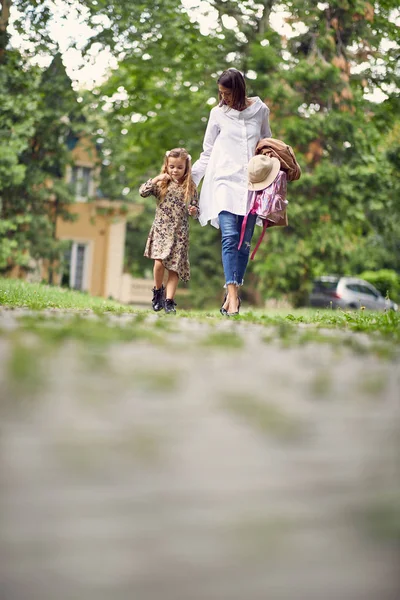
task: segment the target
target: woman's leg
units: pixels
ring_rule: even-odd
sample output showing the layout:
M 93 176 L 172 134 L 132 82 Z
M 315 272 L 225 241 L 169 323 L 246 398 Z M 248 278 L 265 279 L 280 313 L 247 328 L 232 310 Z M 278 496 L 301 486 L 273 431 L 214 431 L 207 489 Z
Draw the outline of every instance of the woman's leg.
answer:
M 227 290 L 227 297 L 224 306 L 228 313 L 235 313 L 238 309 L 237 287 L 238 283 L 238 247 L 240 236 L 240 229 L 239 225 L 240 217 L 227 211 L 223 211 L 219 213 L 219 221 L 221 232 L 222 256 L 222 260 L 224 271 Z
M 239 241 L 238 222 L 238 216 L 226 211 L 219 212 L 219 221 L 221 232 L 222 256 L 222 261 L 225 277 L 226 285 L 233 284 L 237 284 L 238 253 L 237 249 Z
M 228 284 L 227 286 L 228 292 L 227 299 L 225 303 L 224 302 L 224 307 L 229 315 L 237 313 L 239 310 L 238 287 L 236 284 Z
M 251 241 L 253 235 L 257 217 L 257 215 L 253 214 L 249 214 L 248 217 L 245 231 L 241 247 L 238 251 L 238 284 L 241 285 L 243 284 L 244 277 L 248 263 L 250 254 Z M 241 224 L 243 220 L 243 217 L 239 217 Z
M 166 286 L 166 299 L 168 299 L 173 300 L 175 296 L 176 290 L 178 285 L 179 277 L 177 272 L 169 270 L 168 274 L 168 278 Z
M 155 258 L 154 263 L 153 273 L 154 279 L 154 286 L 157 290 L 160 289 L 163 283 L 165 268 L 161 260 Z

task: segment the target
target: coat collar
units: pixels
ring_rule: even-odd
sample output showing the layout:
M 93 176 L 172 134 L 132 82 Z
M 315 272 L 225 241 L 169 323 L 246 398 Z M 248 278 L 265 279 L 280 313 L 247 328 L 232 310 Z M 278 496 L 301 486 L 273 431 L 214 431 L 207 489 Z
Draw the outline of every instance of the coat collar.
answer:
M 240 118 L 240 117 L 244 119 L 248 119 L 252 117 L 261 109 L 264 104 L 259 97 L 252 97 L 248 99 L 252 100 L 252 104 L 242 111 L 239 111 L 235 109 L 224 106 L 220 107 L 224 114 L 228 117 L 236 120 Z

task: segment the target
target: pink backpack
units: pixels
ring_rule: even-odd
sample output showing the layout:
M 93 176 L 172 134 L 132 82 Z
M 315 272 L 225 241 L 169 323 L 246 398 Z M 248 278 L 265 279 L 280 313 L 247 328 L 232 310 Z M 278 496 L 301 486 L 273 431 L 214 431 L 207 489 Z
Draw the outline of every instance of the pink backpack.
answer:
M 240 249 L 243 239 L 249 214 L 257 214 L 257 224 L 263 226 L 263 230 L 251 255 L 252 261 L 263 239 L 267 227 L 276 226 L 286 226 L 288 223 L 286 211 L 286 207 L 289 203 L 286 199 L 287 183 L 287 177 L 285 172 L 280 170 L 278 175 L 272 184 L 260 191 L 248 191 L 248 203 L 249 209 L 243 220 L 240 239 L 238 248 Z

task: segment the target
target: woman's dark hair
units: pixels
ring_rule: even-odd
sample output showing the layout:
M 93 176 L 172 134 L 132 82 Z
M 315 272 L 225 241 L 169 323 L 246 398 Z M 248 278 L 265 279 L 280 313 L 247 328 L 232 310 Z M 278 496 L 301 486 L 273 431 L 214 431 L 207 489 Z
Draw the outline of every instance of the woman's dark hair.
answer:
M 222 73 L 218 79 L 217 83 L 224 87 L 229 88 L 232 92 L 232 107 L 236 110 L 242 110 L 246 108 L 246 85 L 244 77 L 241 72 L 234 68 L 229 68 Z M 220 106 L 224 104 L 221 94 L 219 92 L 219 102 Z

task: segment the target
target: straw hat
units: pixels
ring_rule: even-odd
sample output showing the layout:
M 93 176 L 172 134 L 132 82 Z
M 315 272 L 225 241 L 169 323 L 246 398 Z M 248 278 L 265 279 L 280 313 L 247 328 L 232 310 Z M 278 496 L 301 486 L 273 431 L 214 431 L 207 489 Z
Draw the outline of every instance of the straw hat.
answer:
M 249 160 L 248 167 L 248 190 L 257 191 L 264 189 L 273 183 L 277 176 L 280 170 L 280 162 L 277 158 L 264 155 L 256 155 Z

